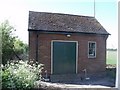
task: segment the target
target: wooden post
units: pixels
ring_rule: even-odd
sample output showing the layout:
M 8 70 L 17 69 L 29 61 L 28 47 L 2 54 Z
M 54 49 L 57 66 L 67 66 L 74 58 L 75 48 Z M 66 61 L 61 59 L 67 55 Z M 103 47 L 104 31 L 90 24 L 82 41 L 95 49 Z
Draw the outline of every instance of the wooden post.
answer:
M 117 67 L 117 73 L 116 77 L 117 75 L 116 82 L 116 86 L 118 89 L 119 90 L 120 90 L 120 55 L 118 54 Z M 119 26 L 120 22 L 120 0 L 118 3 L 118 31 L 119 35 L 118 36 L 118 42 L 119 40 L 118 45 L 119 46 L 120 46 L 120 24 Z M 120 49 L 120 47 L 118 47 L 118 53 Z

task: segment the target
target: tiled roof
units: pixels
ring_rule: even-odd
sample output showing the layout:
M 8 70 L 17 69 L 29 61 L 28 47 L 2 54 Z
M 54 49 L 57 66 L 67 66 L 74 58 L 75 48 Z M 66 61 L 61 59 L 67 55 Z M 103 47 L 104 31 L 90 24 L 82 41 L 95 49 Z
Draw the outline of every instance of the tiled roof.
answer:
M 45 32 L 47 31 L 52 32 L 69 32 L 84 33 L 88 33 L 101 34 L 105 34 L 109 35 L 109 34 L 103 27 L 94 17 L 84 16 L 75 15 L 63 14 L 54 13 L 40 12 L 36 12 L 30 11 L 29 14 L 29 23 L 28 28 L 29 32 L 31 30 L 46 31 Z

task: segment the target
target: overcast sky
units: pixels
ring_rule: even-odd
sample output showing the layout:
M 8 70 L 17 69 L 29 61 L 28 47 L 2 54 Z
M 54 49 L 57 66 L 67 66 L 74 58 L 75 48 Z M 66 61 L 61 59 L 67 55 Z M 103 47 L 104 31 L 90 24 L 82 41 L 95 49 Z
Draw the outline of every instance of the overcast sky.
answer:
M 28 26 L 28 19 L 29 11 L 47 12 L 59 13 L 72 14 L 77 15 L 94 16 L 94 4 L 93 2 L 94 0 L 0 0 L 0 22 L 2 22 L 5 20 L 9 20 L 10 24 L 16 29 L 15 35 L 17 36 L 23 41 L 27 43 L 28 43 L 28 30 L 27 32 Z M 107 48 L 117 48 L 118 42 L 118 33 L 117 14 L 117 8 L 118 1 L 116 0 L 95 0 L 95 15 L 96 18 L 107 31 L 111 34 L 108 38 L 107 43 Z

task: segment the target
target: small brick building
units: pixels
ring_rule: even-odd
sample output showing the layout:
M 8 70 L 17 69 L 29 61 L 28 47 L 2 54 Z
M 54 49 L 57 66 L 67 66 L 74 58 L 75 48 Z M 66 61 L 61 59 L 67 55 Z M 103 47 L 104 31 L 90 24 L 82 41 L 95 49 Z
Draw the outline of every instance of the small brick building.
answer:
M 29 59 L 31 60 L 35 60 L 40 63 L 44 64 L 44 69 L 47 70 L 47 71 L 49 75 L 74 74 L 80 74 L 82 73 L 84 69 L 86 69 L 88 73 L 93 73 L 104 72 L 106 68 L 106 41 L 108 37 L 109 34 L 102 26 L 94 17 L 87 16 L 83 16 L 64 14 L 52 13 L 40 12 L 36 12 L 30 11 L 29 14 L 29 23 L 28 27 L 29 35 L 29 50 L 30 48 L 29 55 Z

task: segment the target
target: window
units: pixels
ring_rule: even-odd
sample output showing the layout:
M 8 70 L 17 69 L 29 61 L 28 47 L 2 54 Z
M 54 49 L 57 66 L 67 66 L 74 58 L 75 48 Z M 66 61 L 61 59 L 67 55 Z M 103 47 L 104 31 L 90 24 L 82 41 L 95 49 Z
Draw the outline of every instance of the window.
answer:
M 96 42 L 89 41 L 88 44 L 88 58 L 95 58 L 96 56 Z

